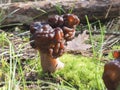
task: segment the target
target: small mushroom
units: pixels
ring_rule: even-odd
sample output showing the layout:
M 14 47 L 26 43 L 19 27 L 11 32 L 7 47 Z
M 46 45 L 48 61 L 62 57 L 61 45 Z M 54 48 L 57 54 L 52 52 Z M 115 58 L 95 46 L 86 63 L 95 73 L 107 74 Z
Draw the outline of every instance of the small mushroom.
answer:
M 105 64 L 104 69 L 103 76 L 103 80 L 105 85 L 108 90 L 120 90 L 120 50 L 115 51 L 113 53 L 113 57 L 116 59 Z
M 79 21 L 78 17 L 76 15 L 72 14 L 67 14 L 69 15 L 65 14 L 67 15 L 63 15 L 61 16 L 57 15 L 49 17 L 47 23 L 35 22 L 33 22 L 30 26 L 30 31 L 31 35 L 30 40 L 32 40 L 32 42 L 30 44 L 33 48 L 38 50 L 40 53 L 41 61 L 41 65 L 44 72 L 52 73 L 56 71 L 56 70 L 64 67 L 64 65 L 59 59 L 59 57 L 63 55 L 65 51 L 65 46 L 67 41 L 72 40 L 75 34 L 75 29 L 77 24 L 78 26 Z M 69 17 L 70 15 L 70 19 Z

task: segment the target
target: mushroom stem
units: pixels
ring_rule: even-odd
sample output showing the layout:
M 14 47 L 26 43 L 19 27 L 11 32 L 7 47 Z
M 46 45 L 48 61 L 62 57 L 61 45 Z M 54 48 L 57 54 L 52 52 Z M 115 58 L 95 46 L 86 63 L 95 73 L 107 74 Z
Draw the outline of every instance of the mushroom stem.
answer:
M 59 69 L 63 68 L 64 67 L 64 63 L 63 63 L 58 59 L 60 58 L 53 58 L 50 54 L 42 52 L 39 50 L 40 55 L 41 59 L 41 64 L 43 72 L 48 72 L 52 73 Z

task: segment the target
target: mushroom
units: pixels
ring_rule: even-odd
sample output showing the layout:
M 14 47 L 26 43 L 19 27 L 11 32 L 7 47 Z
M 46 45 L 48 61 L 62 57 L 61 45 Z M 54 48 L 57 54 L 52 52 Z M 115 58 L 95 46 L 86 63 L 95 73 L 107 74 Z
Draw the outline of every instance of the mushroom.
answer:
M 108 90 L 120 90 L 120 50 L 115 51 L 113 53 L 113 57 L 116 59 L 105 64 L 104 69 L 103 75 L 103 79 L 104 83 Z
M 39 51 L 41 59 L 41 64 L 43 72 L 45 72 L 52 73 L 59 69 L 60 69 L 64 67 L 64 65 L 59 59 L 60 55 L 61 57 L 65 51 L 65 46 L 67 41 L 72 40 L 74 38 L 76 25 L 80 24 L 79 23 L 79 19 L 76 15 L 72 14 L 67 14 L 63 15 L 60 16 L 58 15 L 51 16 L 49 17 L 47 22 L 46 23 L 38 22 L 33 22 L 30 26 L 30 31 L 31 35 L 30 40 L 34 41 L 29 44 L 33 47 L 31 48 L 33 48 Z

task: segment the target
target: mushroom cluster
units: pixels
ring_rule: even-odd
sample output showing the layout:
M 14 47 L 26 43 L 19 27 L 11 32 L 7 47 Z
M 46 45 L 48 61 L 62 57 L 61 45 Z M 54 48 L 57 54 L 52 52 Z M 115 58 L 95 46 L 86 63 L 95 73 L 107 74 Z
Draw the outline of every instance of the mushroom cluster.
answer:
M 113 57 L 116 59 L 105 64 L 104 69 L 103 76 L 103 80 L 105 84 L 105 86 L 106 86 L 108 90 L 119 90 L 120 88 L 120 50 L 115 51 L 113 53 Z
M 33 48 L 39 50 L 41 58 L 41 64 L 44 72 L 53 72 L 58 69 L 64 66 L 63 63 L 58 60 L 58 57 L 62 55 L 65 51 L 65 46 L 66 42 L 73 39 L 74 38 L 76 26 L 78 25 L 80 21 L 78 17 L 76 15 L 72 14 L 67 14 L 63 15 L 60 15 L 62 16 L 56 15 L 48 17 L 48 21 L 46 23 L 38 22 L 33 22 L 30 26 L 30 31 L 31 35 L 30 40 L 32 40 L 34 41 L 30 43 Z

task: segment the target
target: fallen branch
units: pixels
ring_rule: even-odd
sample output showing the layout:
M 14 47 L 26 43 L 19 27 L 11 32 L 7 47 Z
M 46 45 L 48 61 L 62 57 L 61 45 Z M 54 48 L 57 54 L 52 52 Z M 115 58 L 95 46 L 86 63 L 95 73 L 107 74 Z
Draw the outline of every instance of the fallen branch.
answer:
M 111 19 L 120 15 L 120 0 L 88 0 L 90 1 L 82 0 L 55 0 L 57 1 L 51 0 L 43 0 L 45 1 L 29 2 L 26 3 L 22 2 L 5 4 L 0 4 L 0 10 L 2 11 L 3 17 L 7 17 L 2 21 L 0 22 L 3 24 L 14 23 L 19 22 L 23 23 L 28 24 L 35 20 L 35 21 L 44 20 L 48 17 L 48 15 L 56 14 L 57 13 L 56 8 L 57 7 L 62 11 L 65 13 L 66 11 L 67 13 L 70 12 L 75 13 L 80 19 L 82 23 L 86 22 L 85 15 L 87 15 L 90 21 L 95 21 L 97 19 L 102 20 Z M 57 6 L 58 4 L 59 3 L 60 8 Z M 17 11 L 15 12 L 13 14 L 13 11 Z M 60 11 L 59 12 L 60 14 Z

